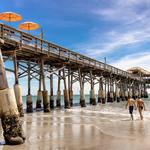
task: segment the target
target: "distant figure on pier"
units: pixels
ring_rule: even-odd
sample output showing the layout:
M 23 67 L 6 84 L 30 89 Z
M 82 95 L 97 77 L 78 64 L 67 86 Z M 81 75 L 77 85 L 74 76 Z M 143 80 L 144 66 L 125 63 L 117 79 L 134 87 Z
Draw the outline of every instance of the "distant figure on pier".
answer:
M 144 100 L 141 98 L 140 97 L 137 101 L 137 106 L 140 116 L 141 120 L 143 120 L 143 113 L 142 112 L 144 107 L 144 110 L 146 110 L 145 107 Z
M 136 107 L 134 99 L 132 99 L 129 95 L 128 100 L 126 106 L 126 110 L 128 105 L 129 109 L 129 113 L 131 114 L 131 118 L 133 121 L 133 113 L 134 107 L 136 110 Z

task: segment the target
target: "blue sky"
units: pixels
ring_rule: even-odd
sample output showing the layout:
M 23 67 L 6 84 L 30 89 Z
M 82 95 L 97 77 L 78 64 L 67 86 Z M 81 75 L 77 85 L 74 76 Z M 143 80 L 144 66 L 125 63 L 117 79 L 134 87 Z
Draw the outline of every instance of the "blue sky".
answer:
M 40 24 L 44 31 L 44 38 L 49 41 L 56 43 L 65 47 L 94 58 L 103 62 L 105 56 L 107 59 L 107 63 L 111 64 L 124 70 L 134 66 L 140 66 L 150 71 L 150 62 L 149 64 L 150 56 L 150 0 L 84 0 L 64 0 L 66 1 L 58 0 L 15 0 L 2 0 L 0 6 L 0 12 L 8 11 L 12 11 L 21 14 L 23 18 L 22 22 L 25 21 L 32 21 L 36 22 Z M 11 23 L 11 25 L 17 28 L 20 22 L 18 23 Z M 41 32 L 38 30 L 31 34 L 37 35 Z

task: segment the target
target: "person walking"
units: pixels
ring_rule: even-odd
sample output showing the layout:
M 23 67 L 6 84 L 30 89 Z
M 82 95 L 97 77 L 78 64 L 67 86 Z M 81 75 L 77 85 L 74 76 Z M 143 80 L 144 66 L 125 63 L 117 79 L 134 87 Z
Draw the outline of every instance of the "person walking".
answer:
M 143 109 L 146 110 L 145 108 L 145 104 L 143 99 L 141 98 L 140 97 L 137 101 L 137 106 L 140 116 L 141 120 L 143 120 Z
M 133 119 L 133 113 L 134 107 L 136 109 L 135 101 L 136 100 L 132 99 L 129 95 L 128 100 L 126 104 L 126 110 L 128 106 L 129 110 L 129 112 L 131 116 L 132 121 Z

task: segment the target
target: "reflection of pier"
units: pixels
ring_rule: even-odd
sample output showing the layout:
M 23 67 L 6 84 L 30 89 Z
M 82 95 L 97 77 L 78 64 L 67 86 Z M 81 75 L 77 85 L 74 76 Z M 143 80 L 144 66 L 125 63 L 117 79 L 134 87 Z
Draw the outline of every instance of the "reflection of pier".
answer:
M 14 64 L 14 70 L 7 68 L 6 69 L 15 73 L 15 85 L 19 85 L 19 78 L 28 77 L 28 84 L 27 107 L 27 111 L 32 113 L 32 101 L 31 92 L 30 88 L 32 79 L 37 79 L 39 82 L 39 87 L 37 103 L 37 108 L 41 108 L 41 102 L 43 98 L 44 111 L 49 113 L 50 108 L 54 108 L 53 87 L 53 75 L 58 75 L 58 87 L 56 104 L 57 108 L 61 106 L 60 97 L 61 93 L 60 84 L 60 80 L 64 80 L 64 100 L 65 108 L 68 108 L 73 105 L 73 85 L 75 82 L 79 82 L 80 88 L 80 104 L 82 107 L 86 106 L 85 102 L 84 93 L 84 85 L 87 81 L 91 86 L 89 103 L 95 106 L 97 102 L 95 94 L 94 86 L 99 83 L 98 100 L 99 103 L 112 102 L 116 100 L 119 102 L 121 100 L 126 100 L 128 96 L 136 97 L 140 96 L 144 97 L 146 95 L 146 91 L 145 80 L 143 80 L 142 76 L 136 74 L 136 75 L 124 71 L 85 56 L 62 47 L 38 38 L 31 35 L 23 32 L 2 24 L 0 24 L 0 37 L 4 42 L 4 44 L 1 43 L 0 47 L 2 51 L 3 57 L 5 61 L 9 60 L 13 60 Z M 47 76 L 50 80 L 50 100 L 49 102 L 48 92 L 46 89 L 45 79 Z

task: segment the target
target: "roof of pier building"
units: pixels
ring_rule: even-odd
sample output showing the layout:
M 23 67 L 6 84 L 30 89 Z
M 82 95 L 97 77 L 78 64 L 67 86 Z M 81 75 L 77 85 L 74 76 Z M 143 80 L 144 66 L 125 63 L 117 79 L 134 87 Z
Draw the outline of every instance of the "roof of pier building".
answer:
M 143 77 L 150 77 L 150 72 L 140 67 L 133 67 L 127 70 L 129 73 L 130 73 L 142 76 Z

